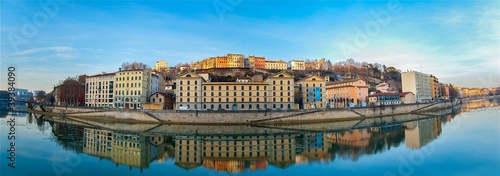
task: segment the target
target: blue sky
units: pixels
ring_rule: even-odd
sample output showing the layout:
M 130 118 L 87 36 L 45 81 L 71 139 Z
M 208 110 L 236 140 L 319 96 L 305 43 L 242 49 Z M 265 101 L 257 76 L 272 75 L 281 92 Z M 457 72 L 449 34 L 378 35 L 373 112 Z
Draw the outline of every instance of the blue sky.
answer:
M 8 1 L 1 1 L 1 89 L 6 89 L 6 68 L 13 64 L 17 69 L 17 86 L 32 90 L 37 89 L 50 90 L 55 84 L 69 76 L 117 71 L 123 62 L 140 61 L 152 66 L 157 60 L 164 59 L 171 65 L 199 60 L 212 56 L 234 53 L 263 56 L 270 60 L 315 59 L 326 58 L 334 62 L 352 58 L 358 61 L 383 64 L 403 70 L 416 70 L 435 75 L 443 82 L 468 87 L 481 87 L 500 86 L 500 3 L 496 1 L 366 1 L 261 1 L 239 0 L 145 1 L 68 1 L 57 3 L 51 0 L 45 5 L 36 1 Z

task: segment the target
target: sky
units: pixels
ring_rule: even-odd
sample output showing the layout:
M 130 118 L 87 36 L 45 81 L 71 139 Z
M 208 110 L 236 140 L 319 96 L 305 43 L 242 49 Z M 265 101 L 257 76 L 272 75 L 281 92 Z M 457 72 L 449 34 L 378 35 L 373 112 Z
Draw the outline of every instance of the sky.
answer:
M 466 1 L 374 1 L 370 0 L 332 1 L 201 0 L 180 1 L 166 0 L 136 1 L 132 0 L 124 1 L 113 0 L 105 1 L 90 0 L 86 1 L 52 0 L 34 1 L 0 0 L 1 34 L 0 89 L 7 89 L 7 67 L 16 67 L 16 87 L 50 91 L 52 87 L 68 77 L 84 74 L 91 75 L 103 72 L 116 72 L 123 62 L 139 61 L 152 66 L 159 60 L 165 59 L 170 66 L 183 63 L 201 60 L 208 57 L 237 53 L 247 55 L 265 56 L 267 60 L 317 59 L 326 58 L 333 63 L 352 58 L 358 62 L 378 63 L 404 70 L 414 70 L 434 75 L 442 82 L 464 87 L 500 87 L 500 2 L 492 0 Z

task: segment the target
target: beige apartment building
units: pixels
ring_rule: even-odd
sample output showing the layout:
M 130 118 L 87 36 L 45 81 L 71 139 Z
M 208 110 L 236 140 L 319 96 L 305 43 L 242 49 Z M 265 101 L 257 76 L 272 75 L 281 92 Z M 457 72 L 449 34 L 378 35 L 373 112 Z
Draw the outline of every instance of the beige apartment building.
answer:
M 413 92 L 415 95 L 417 100 L 420 101 L 428 101 L 432 100 L 432 93 L 430 79 L 430 75 L 415 71 L 407 71 L 409 72 L 405 72 L 401 73 L 402 83 L 402 92 Z
M 354 103 L 355 105 L 359 105 L 363 102 L 367 103 L 368 91 L 368 87 L 365 80 L 361 79 L 352 79 L 348 80 L 333 82 L 328 82 L 326 86 L 327 98 L 329 103 L 333 108 L 344 107 L 349 106 L 349 103 Z
M 176 108 L 179 110 L 209 109 L 214 110 L 224 109 L 225 110 L 256 110 L 270 108 L 293 109 L 294 100 L 293 87 L 294 87 L 293 76 L 285 73 L 280 73 L 270 76 L 262 82 L 252 82 L 248 81 L 232 82 L 208 82 L 198 74 L 190 72 L 178 77 L 177 81 L 176 98 Z
M 85 89 L 85 105 L 88 107 L 101 107 L 112 108 L 114 104 L 113 98 L 115 86 L 114 87 L 115 79 L 115 73 L 103 73 L 91 76 L 86 78 Z
M 286 70 L 288 67 L 287 63 L 284 61 L 283 60 L 275 61 L 266 60 L 265 63 L 265 69 L 272 70 Z
M 139 69 L 123 70 L 119 69 L 121 70 L 115 73 L 115 89 L 114 93 L 115 101 L 115 107 L 117 108 L 134 109 L 138 109 L 142 108 L 142 104 L 147 103 L 147 100 L 151 94 L 151 69 Z
M 291 63 L 291 70 L 304 70 L 306 69 L 306 65 L 304 61 L 300 60 L 292 60 Z
M 441 93 L 440 91 L 439 82 L 438 78 L 433 75 L 430 75 L 431 92 L 432 98 L 434 100 L 438 99 L 439 98 L 440 98 Z
M 314 75 L 300 80 L 296 82 L 298 88 L 295 90 L 299 92 L 295 94 L 299 96 L 300 96 L 299 105 L 299 109 L 308 109 L 325 108 L 327 104 L 327 99 L 326 95 L 325 86 L 326 83 L 324 78 L 317 76 L 314 76 Z
M 244 62 L 244 55 L 242 54 L 227 54 L 227 67 L 230 68 L 243 68 L 245 67 Z
M 158 61 L 157 61 L 155 65 L 152 69 L 153 71 L 157 71 L 168 70 L 168 68 L 169 68 L 167 63 L 166 60 L 160 60 Z

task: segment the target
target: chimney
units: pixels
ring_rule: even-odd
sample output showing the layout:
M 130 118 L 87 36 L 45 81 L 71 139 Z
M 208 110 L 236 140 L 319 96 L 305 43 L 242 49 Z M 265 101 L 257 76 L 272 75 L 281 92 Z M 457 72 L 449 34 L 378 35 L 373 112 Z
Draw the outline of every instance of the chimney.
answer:
M 122 71 L 122 68 L 119 68 L 119 71 Z

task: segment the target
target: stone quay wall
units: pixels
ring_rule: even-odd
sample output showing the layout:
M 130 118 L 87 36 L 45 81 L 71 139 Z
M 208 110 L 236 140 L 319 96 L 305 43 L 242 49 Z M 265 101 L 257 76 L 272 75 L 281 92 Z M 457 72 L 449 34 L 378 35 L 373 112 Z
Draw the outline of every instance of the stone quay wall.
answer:
M 67 109 L 64 107 L 56 107 L 52 109 L 52 113 L 59 113 L 69 117 L 74 117 L 86 119 L 109 121 L 136 121 L 150 123 L 188 124 L 265 124 L 288 123 L 308 123 L 360 119 L 372 117 L 386 116 L 411 113 L 416 111 L 420 112 L 438 110 L 453 107 L 452 103 L 448 102 L 439 102 L 441 103 L 419 104 L 414 104 L 387 106 L 383 106 L 345 109 L 299 110 L 291 111 L 270 111 L 266 113 L 265 111 L 226 111 L 222 112 L 210 111 L 184 111 L 162 110 L 149 110 L 145 111 L 137 110 L 100 110 L 96 111 L 91 108 L 80 108 L 72 107 Z

